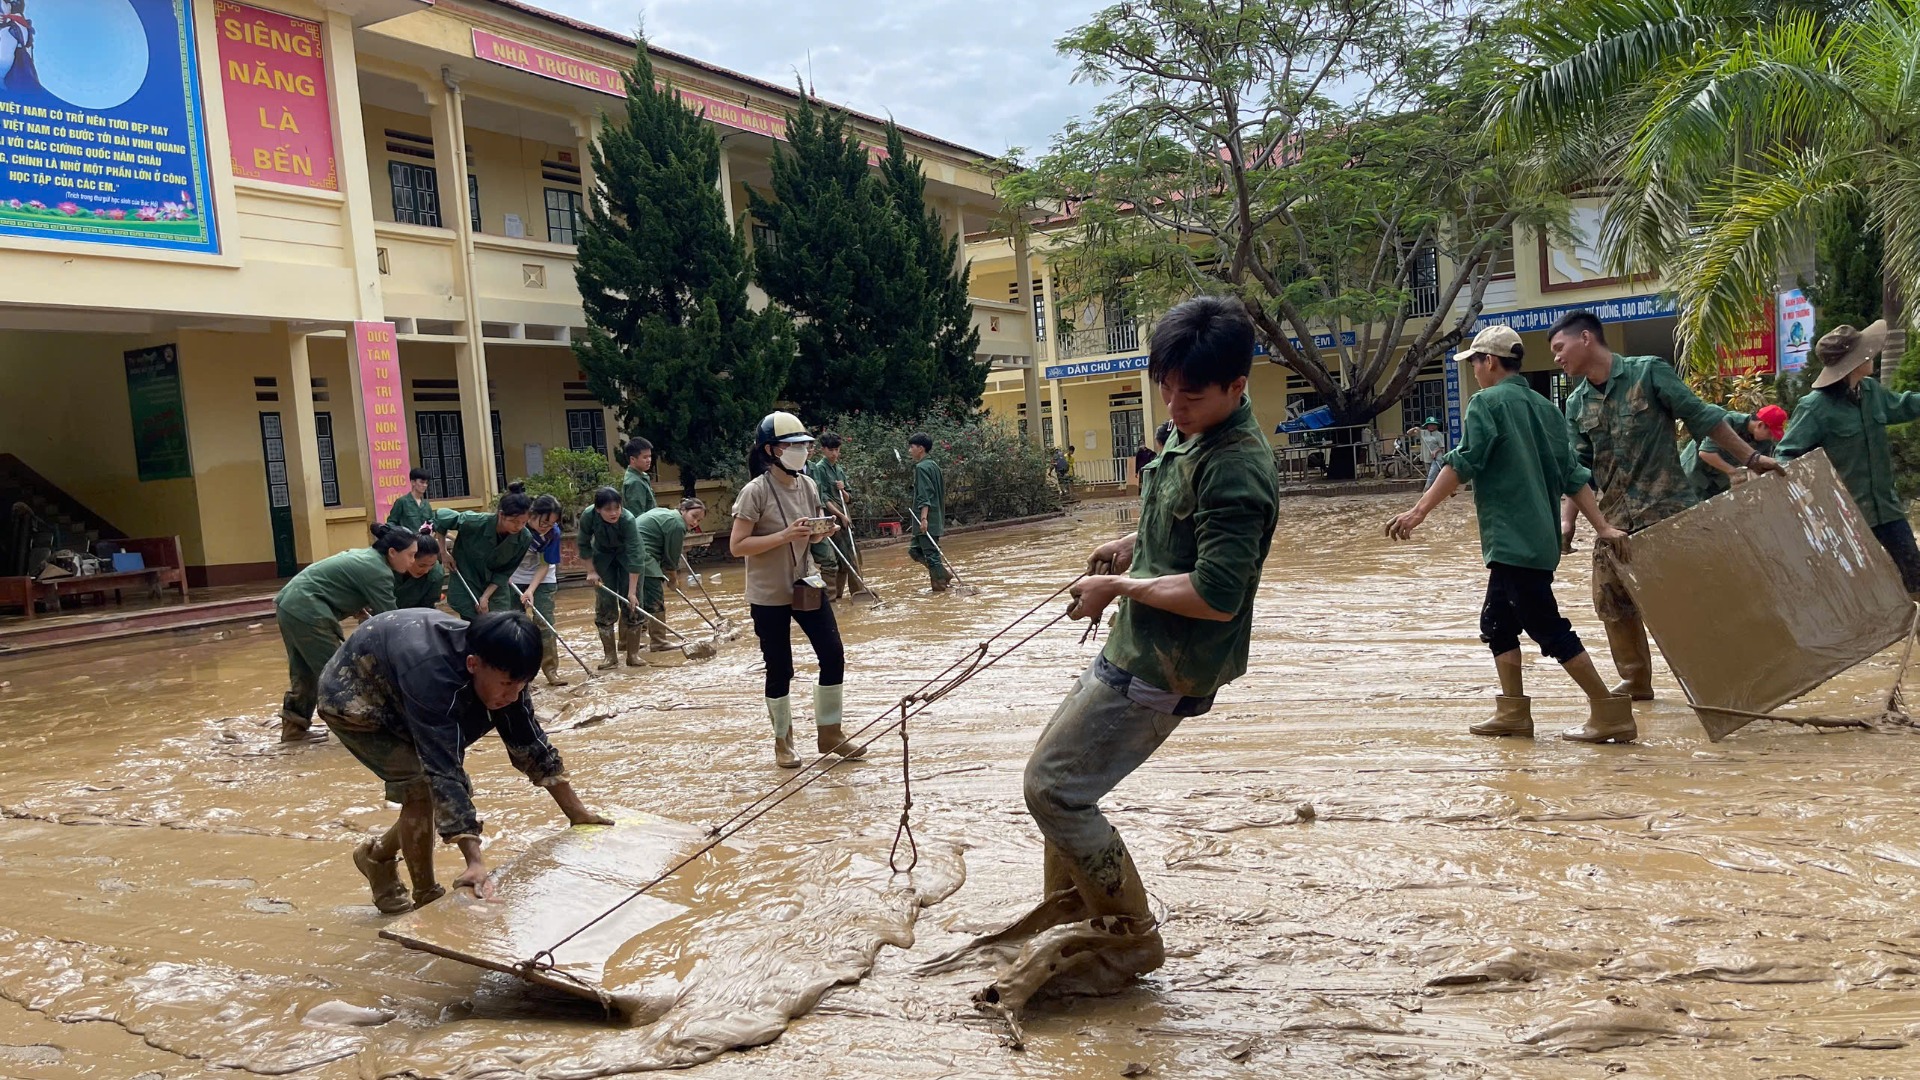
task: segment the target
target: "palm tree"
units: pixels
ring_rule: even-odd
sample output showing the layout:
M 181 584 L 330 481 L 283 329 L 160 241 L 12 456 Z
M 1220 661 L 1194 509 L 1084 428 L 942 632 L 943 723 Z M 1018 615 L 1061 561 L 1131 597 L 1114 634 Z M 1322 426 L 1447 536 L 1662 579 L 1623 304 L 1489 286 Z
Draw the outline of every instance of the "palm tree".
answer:
M 1530 149 L 1534 166 L 1568 185 L 1585 185 L 1611 196 L 1600 239 L 1618 273 L 1658 271 L 1677 296 L 1679 352 L 1691 367 L 1711 369 L 1716 354 L 1759 320 L 1782 270 L 1806 256 L 1818 226 L 1832 215 L 1860 210 L 1885 239 L 1882 273 L 1887 286 L 1886 317 L 1900 324 L 1903 298 L 1920 295 L 1920 29 L 1907 0 L 1812 3 L 1753 0 L 1590 0 L 1541 11 L 1529 23 L 1538 61 L 1530 76 L 1491 103 L 1491 125 L 1497 141 Z

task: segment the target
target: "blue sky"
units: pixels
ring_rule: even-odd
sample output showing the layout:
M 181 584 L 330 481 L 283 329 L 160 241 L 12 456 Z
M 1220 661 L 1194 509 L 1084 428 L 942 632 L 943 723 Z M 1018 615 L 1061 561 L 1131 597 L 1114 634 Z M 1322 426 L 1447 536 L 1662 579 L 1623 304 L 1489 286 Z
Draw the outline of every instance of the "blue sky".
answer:
M 533 0 L 571 16 L 627 33 L 643 25 L 654 44 L 771 81 L 789 83 L 810 70 L 814 90 L 825 98 L 991 154 L 1019 146 L 1038 153 L 1067 118 L 1088 111 L 1101 95 L 1098 87 L 1071 82 L 1072 66 L 1053 52 L 1052 43 L 1103 6 L 1090 0 L 1065 0 L 1055 3 L 1015 0 L 994 4 L 948 0 L 908 0 L 883 3 L 837 0 L 649 0 L 638 7 L 630 0 Z

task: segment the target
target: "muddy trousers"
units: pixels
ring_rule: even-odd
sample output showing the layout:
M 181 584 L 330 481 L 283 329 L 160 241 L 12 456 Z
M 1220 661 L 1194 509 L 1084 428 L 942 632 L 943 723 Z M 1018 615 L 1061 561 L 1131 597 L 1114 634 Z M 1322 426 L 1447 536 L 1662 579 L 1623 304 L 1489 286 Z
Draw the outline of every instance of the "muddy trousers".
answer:
M 931 582 L 937 586 L 945 584 L 952 576 L 945 566 L 934 540 L 923 533 L 915 532 L 909 544 L 908 553 L 911 559 L 926 566 L 929 572 Z
M 1183 718 L 1138 703 L 1100 680 L 1089 668 L 1043 730 L 1024 771 L 1024 800 L 1044 838 L 1072 865 L 1074 876 L 1111 896 L 1122 892 L 1130 862 L 1124 841 L 1098 807 L 1099 800 L 1148 759 L 1173 732 Z M 1148 916 L 1144 910 L 1127 914 Z
M 655 651 L 661 651 L 671 647 L 668 641 L 665 628 L 666 606 L 664 601 L 666 578 L 649 576 L 642 579 L 640 592 L 642 608 L 653 618 L 641 620 L 646 623 L 649 647 Z
M 1907 520 L 1897 520 L 1872 527 L 1871 531 L 1892 558 L 1900 573 L 1904 587 L 1910 595 L 1920 595 L 1920 547 L 1916 546 L 1915 534 Z
M 1519 634 L 1523 631 L 1539 645 L 1543 653 L 1564 664 L 1583 653 L 1584 647 L 1569 621 L 1562 616 L 1552 593 L 1552 571 L 1497 563 L 1489 563 L 1489 579 L 1480 622 L 1481 639 L 1497 657 L 1520 648 Z
M 617 627 L 619 646 L 623 652 L 637 645 L 640 638 L 641 625 L 646 619 L 625 602 L 630 577 L 627 569 L 617 565 L 596 565 L 604 588 L 595 588 L 595 624 L 598 629 L 605 630 Z M 607 589 L 615 590 L 619 598 L 608 594 Z
M 543 645 L 542 670 L 555 670 L 558 662 L 558 642 L 552 626 L 555 619 L 555 600 L 557 592 L 557 583 L 547 582 L 534 589 L 534 609 L 540 615 L 538 621 Z
M 449 576 L 446 589 L 446 601 L 456 614 L 470 622 L 477 618 L 480 611 L 476 596 L 468 591 L 467 582 L 481 594 L 485 593 L 492 578 L 477 577 L 467 567 L 456 567 L 457 573 Z M 515 611 L 520 609 L 519 593 L 509 585 L 496 588 L 486 607 L 490 612 Z
M 282 718 L 301 728 L 309 728 L 317 704 L 319 679 L 325 667 L 345 639 L 339 621 L 323 616 L 306 616 L 277 609 L 276 618 L 288 656 L 289 687 L 283 699 Z
M 1614 687 L 1614 692 L 1628 695 L 1638 700 L 1649 700 L 1653 697 L 1651 645 L 1640 613 L 1620 574 L 1618 565 L 1605 544 L 1595 544 L 1592 593 L 1595 612 L 1603 624 L 1615 666 L 1622 681 Z

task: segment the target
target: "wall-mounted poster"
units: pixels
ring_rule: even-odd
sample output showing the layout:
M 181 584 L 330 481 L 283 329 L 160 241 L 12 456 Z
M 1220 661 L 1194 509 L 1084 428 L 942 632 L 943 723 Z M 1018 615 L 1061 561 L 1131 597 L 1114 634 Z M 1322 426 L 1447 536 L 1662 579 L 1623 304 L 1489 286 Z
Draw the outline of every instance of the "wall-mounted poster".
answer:
M 232 167 L 236 176 L 328 191 L 338 190 L 338 172 L 326 77 L 323 27 L 318 23 L 223 0 L 216 0 L 220 68 L 226 106 Z
M 189 0 L 0 0 L 0 234 L 204 252 L 219 250 L 211 209 L 203 114 Z
M 132 432 L 139 481 L 191 478 L 192 471 L 179 364 L 175 345 L 128 351 L 124 354 Z

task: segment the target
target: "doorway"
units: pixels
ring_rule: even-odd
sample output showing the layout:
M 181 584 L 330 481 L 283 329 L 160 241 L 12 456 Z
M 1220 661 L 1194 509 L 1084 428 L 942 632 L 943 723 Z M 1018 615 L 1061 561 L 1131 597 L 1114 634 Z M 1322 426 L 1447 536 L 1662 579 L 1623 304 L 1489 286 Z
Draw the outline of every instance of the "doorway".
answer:
M 259 418 L 269 502 L 269 522 L 274 548 L 275 574 L 281 578 L 291 577 L 299 571 L 281 416 L 279 412 L 261 412 Z

